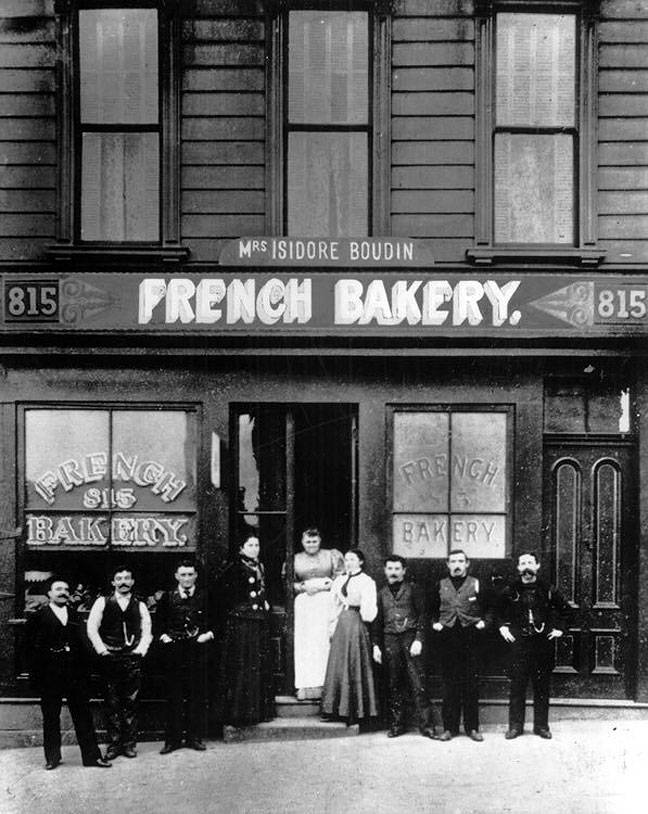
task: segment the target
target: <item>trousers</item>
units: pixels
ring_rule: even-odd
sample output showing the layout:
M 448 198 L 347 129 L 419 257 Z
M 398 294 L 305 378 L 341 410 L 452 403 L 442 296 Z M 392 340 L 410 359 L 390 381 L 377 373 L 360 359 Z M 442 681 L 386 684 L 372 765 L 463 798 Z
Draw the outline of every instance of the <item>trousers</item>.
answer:
M 180 640 L 164 645 L 166 661 L 167 715 L 165 739 L 167 743 L 178 744 L 182 739 L 184 732 L 187 741 L 203 739 L 207 711 L 206 702 L 206 667 L 205 646 L 197 644 L 192 640 Z
M 526 691 L 530 680 L 533 690 L 534 716 L 534 729 L 544 729 L 548 727 L 550 679 L 554 664 L 554 647 L 552 642 L 542 635 L 525 637 L 519 636 L 512 644 L 512 657 L 510 666 L 509 729 L 523 730 L 525 719 Z
M 83 764 L 91 764 L 101 756 L 97 743 L 85 682 L 69 682 L 65 688 L 56 686 L 44 690 L 40 702 L 42 712 L 44 751 L 46 762 L 59 762 L 61 758 L 61 738 L 60 719 L 63 699 L 65 695 L 73 723 L 82 758 Z
M 134 747 L 137 739 L 137 701 L 141 687 L 142 671 L 142 656 L 126 654 L 103 656 L 100 662 L 105 688 L 105 698 L 107 709 L 107 732 L 110 746 L 118 748 Z
M 439 727 L 440 717 L 437 707 L 429 701 L 426 685 L 424 662 L 421 656 L 413 657 L 410 653 L 410 647 L 415 638 L 415 631 L 406 631 L 399 634 L 386 633 L 384 637 L 384 664 L 386 672 L 388 688 L 388 707 L 391 727 L 399 727 L 403 726 L 407 697 L 407 693 L 412 698 L 416 711 L 418 728 L 422 730 L 430 726 Z
M 453 627 L 444 629 L 441 633 L 441 654 L 442 676 L 444 688 L 442 712 L 444 729 L 456 734 L 459 730 L 462 711 L 464 729 L 467 734 L 473 730 L 479 730 L 478 685 L 478 661 L 476 649 L 477 642 L 475 630 L 473 626 L 462 627 L 457 618 Z

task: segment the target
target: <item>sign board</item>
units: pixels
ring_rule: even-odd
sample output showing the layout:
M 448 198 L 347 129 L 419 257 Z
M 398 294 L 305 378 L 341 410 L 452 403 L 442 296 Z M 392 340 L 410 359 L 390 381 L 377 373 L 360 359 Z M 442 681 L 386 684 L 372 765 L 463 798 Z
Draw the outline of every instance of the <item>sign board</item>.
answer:
M 161 335 L 186 334 L 285 336 L 371 336 L 428 338 L 465 336 L 550 337 L 585 335 L 593 337 L 648 333 L 648 276 L 598 276 L 590 278 L 581 275 L 464 273 L 359 270 L 299 272 L 225 270 L 216 266 L 211 272 L 164 274 L 74 272 L 69 274 L 2 274 L 3 303 L 0 332 L 78 332 L 87 333 L 124 332 Z

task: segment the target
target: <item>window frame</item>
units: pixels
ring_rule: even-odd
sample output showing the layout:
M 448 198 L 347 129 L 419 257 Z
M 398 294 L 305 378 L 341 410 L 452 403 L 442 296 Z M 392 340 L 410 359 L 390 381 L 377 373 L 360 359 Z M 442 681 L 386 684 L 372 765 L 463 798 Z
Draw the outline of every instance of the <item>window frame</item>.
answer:
M 310 1 L 306 0 L 273 0 L 267 4 L 266 19 L 266 52 L 271 56 L 267 61 L 266 84 L 266 117 L 268 132 L 266 143 L 266 235 L 286 235 L 288 204 L 287 195 L 288 89 L 288 15 L 290 11 L 317 9 L 324 11 L 365 11 L 368 15 L 369 40 L 368 135 L 368 204 L 367 211 L 368 235 L 357 235 L 363 237 L 390 234 L 391 144 L 391 26 L 392 4 L 391 0 L 341 2 L 337 0 Z M 356 128 L 348 128 L 352 133 Z
M 586 267 L 597 267 L 605 257 L 605 251 L 597 245 L 596 173 L 596 140 L 597 46 L 598 0 L 476 0 L 476 65 L 475 244 L 466 253 L 467 258 L 477 265 L 486 266 L 508 261 L 555 262 Z M 496 75 L 495 58 L 496 40 L 495 19 L 498 12 L 543 13 L 563 13 L 576 15 L 576 112 L 574 152 L 574 240 L 570 243 L 496 243 L 494 232 L 495 173 L 494 168 L 495 135 L 497 131 L 495 99 Z
M 506 434 L 504 455 L 506 463 L 505 504 L 505 512 L 482 512 L 478 514 L 505 514 L 505 548 L 503 558 L 483 558 L 472 555 L 472 560 L 482 559 L 500 562 L 511 556 L 513 549 L 514 526 L 515 488 L 516 481 L 514 445 L 515 431 L 515 405 L 508 403 L 486 403 L 470 404 L 465 402 L 457 403 L 442 403 L 394 403 L 387 405 L 385 469 L 386 497 L 386 534 L 389 541 L 389 551 L 394 552 L 393 517 L 400 513 L 394 511 L 394 480 L 393 476 L 394 458 L 394 426 L 396 413 L 409 413 L 448 414 L 450 421 L 453 414 L 460 413 L 500 413 L 506 417 Z M 438 562 L 446 558 L 427 557 L 419 559 L 423 561 Z M 449 503 L 446 514 L 449 520 L 454 513 Z M 448 538 L 448 553 L 453 548 Z
M 170 402 L 162 406 L 157 402 L 136 401 L 132 402 L 101 400 L 95 402 L 86 400 L 76 401 L 28 401 L 17 403 L 16 416 L 17 427 L 16 448 L 16 516 L 21 519 L 21 532 L 16 549 L 16 563 L 15 580 L 17 596 L 16 615 L 24 614 L 25 571 L 30 560 L 44 554 L 48 557 L 60 558 L 60 570 L 65 574 L 71 561 L 91 557 L 99 557 L 111 563 L 125 562 L 129 563 L 143 555 L 154 557 L 160 562 L 168 562 L 174 558 L 188 557 L 199 561 L 204 557 L 202 541 L 202 504 L 200 484 L 201 474 L 204 467 L 204 452 L 201 439 L 203 419 L 203 412 L 200 403 L 186 401 Z M 166 550 L 158 546 L 151 550 L 138 547 L 134 549 L 114 547 L 110 544 L 102 548 L 77 547 L 49 549 L 28 546 L 26 526 L 24 522 L 28 509 L 26 497 L 26 457 L 27 449 L 26 426 L 26 413 L 31 410 L 82 410 L 108 412 L 112 424 L 112 414 L 118 412 L 182 412 L 193 417 L 196 443 L 193 462 L 195 487 L 194 509 L 190 511 L 179 510 L 171 513 L 193 515 L 196 546 L 189 548 L 170 548 Z M 119 513 L 120 509 L 113 509 L 109 511 Z
M 180 226 L 180 103 L 179 86 L 180 46 L 180 0 L 55 0 L 57 39 L 61 56 L 57 61 L 58 169 L 57 229 L 56 243 L 48 247 L 47 254 L 55 260 L 70 260 L 75 258 L 112 261 L 117 260 L 178 262 L 186 258 L 190 251 L 181 245 Z M 80 119 L 79 73 L 79 9 L 154 8 L 158 14 L 158 85 L 159 89 L 158 130 L 160 135 L 159 154 L 159 238 L 155 241 L 85 241 L 81 239 L 81 141 L 83 130 Z

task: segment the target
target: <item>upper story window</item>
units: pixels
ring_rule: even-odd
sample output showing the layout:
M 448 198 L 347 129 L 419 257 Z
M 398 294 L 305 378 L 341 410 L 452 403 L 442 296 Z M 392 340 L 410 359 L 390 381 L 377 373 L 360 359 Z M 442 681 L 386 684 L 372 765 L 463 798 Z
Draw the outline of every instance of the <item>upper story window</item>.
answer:
M 532 2 L 521 4 L 503 0 L 494 3 L 480 2 L 477 68 L 478 113 L 476 247 L 467 254 L 478 263 L 488 264 L 500 258 L 556 259 L 596 266 L 604 254 L 596 249 L 594 192 L 595 166 L 595 134 L 593 106 L 595 73 L 594 57 L 595 29 L 591 2 Z
M 158 11 L 151 8 L 127 9 L 80 9 L 79 14 L 78 37 L 80 186 L 80 238 L 85 241 L 158 241 L 160 233 L 160 124 L 158 38 Z
M 87 0 L 57 0 L 55 5 L 59 46 L 59 213 L 56 245 L 50 247 L 50 255 L 62 258 L 78 255 L 91 255 L 110 261 L 112 256 L 148 259 L 157 256 L 177 260 L 189 253 L 180 247 L 179 210 L 179 106 L 177 78 L 180 4 L 178 0 L 102 2 Z
M 390 54 L 389 41 L 390 23 L 388 3 L 323 1 L 316 3 L 279 3 L 278 13 L 272 24 L 272 50 L 270 64 L 268 108 L 269 112 L 268 159 L 272 184 L 268 208 L 268 233 L 296 236 L 362 236 L 388 233 L 390 173 L 389 138 L 389 95 L 387 91 Z
M 369 94 L 370 76 L 369 47 L 369 14 L 363 11 L 295 10 L 288 13 L 288 63 L 286 141 L 286 230 L 289 235 L 348 236 L 369 234 L 369 155 L 371 135 Z
M 572 14 L 506 13 L 496 14 L 496 54 L 494 148 L 494 243 L 515 243 L 574 244 L 575 218 L 574 160 L 577 155 L 578 125 L 576 118 L 576 17 Z

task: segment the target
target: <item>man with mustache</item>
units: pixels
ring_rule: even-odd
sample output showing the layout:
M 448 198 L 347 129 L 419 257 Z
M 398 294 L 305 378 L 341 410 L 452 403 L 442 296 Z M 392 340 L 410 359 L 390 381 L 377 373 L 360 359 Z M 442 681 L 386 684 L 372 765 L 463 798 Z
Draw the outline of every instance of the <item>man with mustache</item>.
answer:
M 468 574 L 470 562 L 463 550 L 455 549 L 449 552 L 447 563 L 449 575 L 438 583 L 433 592 L 431 613 L 434 631 L 438 634 L 438 643 L 441 650 L 442 677 L 444 688 L 442 713 L 444 730 L 438 739 L 448 741 L 458 734 L 462 710 L 464 729 L 468 737 L 477 742 L 483 741 L 483 736 L 479 730 L 477 649 L 480 644 L 481 634 L 491 620 L 481 607 L 479 581 Z
M 30 660 L 30 675 L 33 686 L 40 696 L 43 722 L 43 734 L 46 770 L 54 770 L 61 762 L 61 743 L 60 716 L 63 696 L 67 700 L 82 758 L 83 765 L 88 767 L 109 768 L 112 764 L 102 759 L 97 743 L 89 702 L 88 675 L 83 622 L 73 608 L 69 606 L 70 598 L 69 583 L 63 579 L 54 576 L 49 582 L 47 593 L 49 603 L 31 616 L 27 622 L 26 635 L 27 650 Z
M 136 707 L 141 686 L 142 672 L 142 662 L 152 641 L 151 618 L 146 605 L 133 595 L 134 580 L 131 568 L 121 564 L 112 571 L 113 592 L 108 596 L 98 598 L 92 606 L 87 625 L 88 636 L 100 659 L 100 666 L 105 685 L 105 696 L 107 707 L 107 725 L 109 744 L 105 758 L 110 761 L 122 754 L 130 759 L 136 757 L 137 720 Z
M 555 663 L 554 640 L 563 635 L 570 611 L 566 602 L 557 590 L 537 578 L 540 565 L 535 552 L 523 552 L 518 555 L 517 569 L 520 577 L 502 593 L 499 617 L 499 631 L 504 640 L 511 645 L 509 713 L 509 727 L 505 735 L 506 739 L 513 739 L 523 734 L 524 728 L 527 684 L 531 679 L 534 695 L 534 733 L 545 739 L 551 739 L 552 735 L 548 723 L 550 677 Z
M 401 556 L 391 555 L 384 560 L 384 571 L 387 583 L 379 592 L 377 598 L 378 614 L 372 625 L 373 657 L 377 663 L 384 663 L 387 675 L 390 724 L 387 737 L 398 737 L 406 731 L 404 723 L 405 692 L 410 689 L 417 711 L 419 731 L 423 736 L 436 739 L 433 717 L 438 717 L 438 712 L 431 704 L 427 695 L 423 654 L 425 625 L 427 621 L 422 595 L 413 583 L 405 580 L 406 562 Z

